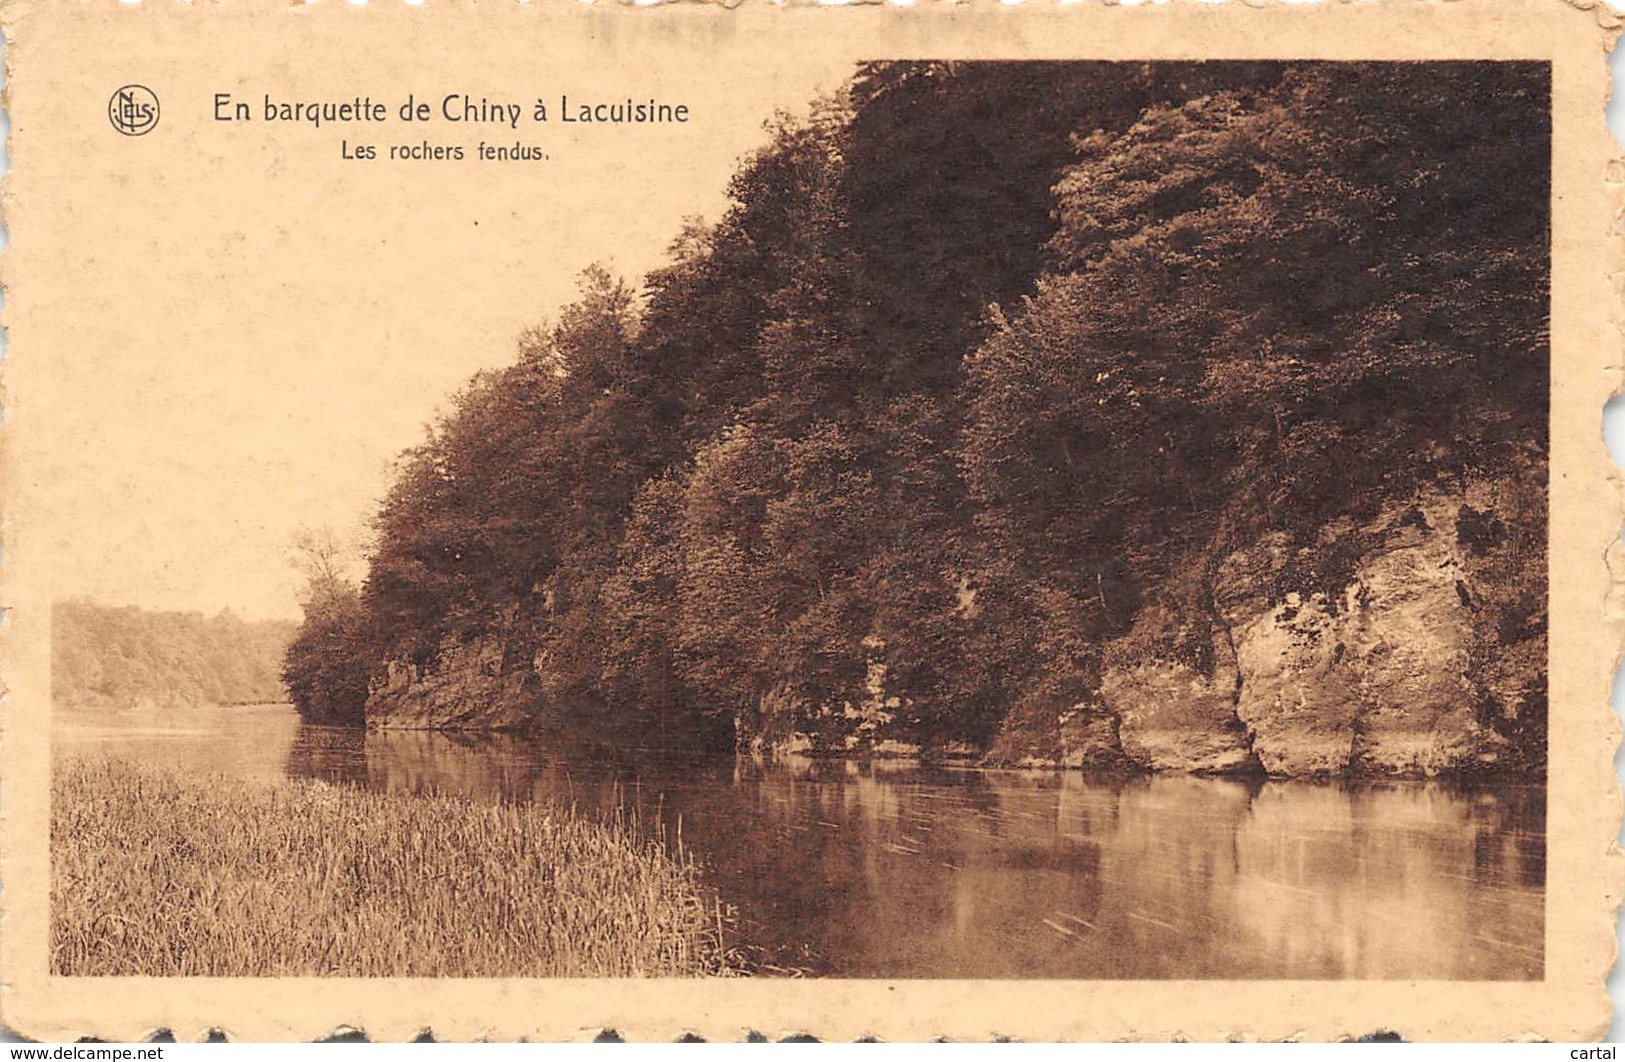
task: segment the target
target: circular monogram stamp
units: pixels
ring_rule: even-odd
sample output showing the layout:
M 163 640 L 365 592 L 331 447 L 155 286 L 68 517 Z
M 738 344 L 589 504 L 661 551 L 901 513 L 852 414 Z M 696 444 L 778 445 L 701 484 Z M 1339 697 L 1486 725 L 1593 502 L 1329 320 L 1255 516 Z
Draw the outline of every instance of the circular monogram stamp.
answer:
M 109 120 L 115 129 L 126 136 L 139 136 L 150 132 L 158 122 L 160 114 L 159 102 L 153 91 L 139 84 L 130 84 L 117 89 L 109 100 L 108 109 Z

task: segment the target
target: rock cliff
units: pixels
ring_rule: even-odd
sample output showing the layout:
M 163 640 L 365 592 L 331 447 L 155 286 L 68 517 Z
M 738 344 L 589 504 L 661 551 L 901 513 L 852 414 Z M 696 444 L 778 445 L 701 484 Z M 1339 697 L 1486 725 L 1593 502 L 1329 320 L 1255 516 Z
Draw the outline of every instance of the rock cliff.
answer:
M 1286 777 L 1358 775 L 1422 777 L 1510 768 L 1538 772 L 1544 761 L 1544 686 L 1526 677 L 1543 672 L 1544 624 L 1541 604 L 1519 586 L 1545 555 L 1538 543 L 1515 541 L 1497 512 L 1536 501 L 1532 484 L 1429 493 L 1383 507 L 1372 518 L 1327 526 L 1312 543 L 1293 545 L 1282 533 L 1189 562 L 1189 577 L 1148 600 L 1128 633 L 1105 647 L 1096 690 L 1067 704 L 1043 696 L 1013 707 L 987 758 L 1003 765 L 1224 774 L 1257 772 Z M 469 641 L 446 640 L 429 665 L 393 661 L 367 701 L 368 725 L 394 728 L 523 729 L 548 722 L 530 661 L 507 660 L 505 637 L 497 633 Z M 890 733 L 895 697 L 885 713 L 844 713 L 862 724 L 850 735 L 744 732 L 743 742 L 759 754 L 815 749 L 829 755 L 873 754 L 876 748 L 918 748 Z
M 1142 769 L 1219 773 L 1254 768 L 1276 776 L 1367 775 L 1425 776 L 1509 767 L 1537 768 L 1543 755 L 1544 689 L 1496 687 L 1496 656 L 1533 653 L 1544 646 L 1543 621 L 1535 624 L 1504 579 L 1510 569 L 1527 569 L 1544 555 L 1536 549 L 1508 558 L 1509 542 L 1487 543 L 1474 531 L 1496 500 L 1482 488 L 1467 492 L 1435 493 L 1383 508 L 1374 519 L 1327 528 L 1315 543 L 1294 549 L 1279 535 L 1216 558 L 1203 605 L 1176 611 L 1157 603 L 1143 609 L 1133 631 L 1108 649 L 1100 686 L 1101 701 L 1118 720 L 1121 752 Z M 1341 554 L 1352 561 L 1347 579 L 1319 589 L 1283 589 L 1293 572 L 1304 573 Z
M 506 640 L 502 635 L 488 635 L 464 642 L 450 637 L 443 640 L 437 656 L 427 664 L 390 660 L 382 680 L 376 681 L 365 705 L 368 726 L 410 729 L 518 730 L 529 727 L 535 718 L 531 708 L 536 699 L 524 672 L 504 667 Z

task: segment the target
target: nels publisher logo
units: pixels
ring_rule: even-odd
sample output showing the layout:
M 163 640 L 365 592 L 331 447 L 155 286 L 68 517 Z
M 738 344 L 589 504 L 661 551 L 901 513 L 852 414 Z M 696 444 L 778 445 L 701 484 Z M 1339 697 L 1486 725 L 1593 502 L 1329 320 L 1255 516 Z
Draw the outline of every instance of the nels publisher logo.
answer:
M 160 112 L 158 99 L 150 89 L 138 84 L 130 84 L 117 89 L 109 100 L 108 115 L 112 126 L 121 133 L 128 136 L 139 136 L 150 132 L 157 124 Z

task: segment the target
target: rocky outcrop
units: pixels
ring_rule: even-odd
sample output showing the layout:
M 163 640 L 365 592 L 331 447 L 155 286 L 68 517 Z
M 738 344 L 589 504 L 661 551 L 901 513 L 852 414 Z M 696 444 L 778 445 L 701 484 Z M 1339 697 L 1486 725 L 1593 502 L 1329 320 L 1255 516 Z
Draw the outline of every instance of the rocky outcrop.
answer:
M 1246 725 L 1261 766 L 1271 774 L 1298 776 L 1359 772 L 1430 775 L 1464 765 L 1490 738 L 1475 721 L 1467 655 L 1473 620 L 1465 590 L 1463 566 L 1448 523 L 1449 504 L 1437 499 L 1426 510 L 1417 506 L 1385 515 L 1379 527 L 1334 528 L 1312 549 L 1332 550 L 1338 538 L 1354 537 L 1374 543 L 1359 559 L 1353 579 L 1336 594 L 1291 592 L 1274 604 L 1261 592 L 1291 559 L 1277 540 L 1225 559 L 1215 580 L 1215 604 L 1236 648 L 1239 677 L 1235 715 Z
M 1318 601 L 1306 604 L 1293 595 L 1288 601 L 1250 619 L 1231 633 L 1237 647 L 1237 667 L 1240 680 L 1235 710 L 1238 719 L 1245 725 L 1262 768 L 1273 775 L 1308 775 L 1342 773 L 1349 767 L 1361 705 L 1358 677 L 1345 663 L 1350 650 L 1340 631 L 1337 617 Z
M 368 726 L 416 729 L 512 730 L 526 728 L 533 720 L 534 691 L 526 689 L 526 676 L 504 669 L 505 637 L 487 634 L 467 641 L 449 637 L 443 640 L 435 658 L 427 666 L 405 661 L 389 661 L 384 677 L 375 683 L 365 705 Z
M 1128 636 L 1108 650 L 1100 696 L 1118 719 L 1123 751 L 1147 769 L 1222 772 L 1255 765 L 1271 775 L 1302 777 L 1351 773 L 1414 776 L 1478 770 L 1532 757 L 1512 738 L 1543 694 L 1493 689 L 1488 670 L 1478 664 L 1498 647 L 1529 657 L 1531 640 L 1543 642 L 1542 627 L 1509 631 L 1506 609 L 1490 607 L 1504 585 L 1479 586 L 1483 576 L 1506 573 L 1461 527 L 1487 498 L 1437 493 L 1388 508 L 1369 521 L 1328 527 L 1314 543 L 1294 548 L 1280 535 L 1222 557 L 1211 569 L 1208 608 L 1148 606 Z M 1311 576 L 1339 555 L 1350 560 L 1347 578 L 1316 587 Z
M 1118 734 L 1119 720 L 1094 697 L 1074 701 L 1057 691 L 1032 691 L 1007 714 L 984 760 L 989 766 L 1035 768 L 1063 768 L 1090 771 L 1114 771 L 1129 765 Z
M 1124 755 L 1136 765 L 1150 770 L 1213 773 L 1241 771 L 1252 763 L 1246 734 L 1236 717 L 1237 672 L 1235 655 L 1220 629 L 1201 630 L 1205 623 L 1188 624 L 1168 607 L 1153 605 L 1143 610 L 1131 638 L 1112 655 L 1100 681 L 1100 699 L 1119 720 L 1118 733 Z M 1184 651 L 1141 652 L 1146 643 L 1184 646 Z
M 1126 764 L 1119 733 L 1119 722 L 1095 700 L 1071 705 L 1058 719 L 1059 747 L 1057 761 L 1061 767 L 1077 769 L 1114 769 Z
M 1453 506 L 1439 506 L 1393 531 L 1383 548 L 1362 565 L 1357 585 L 1349 590 L 1347 636 L 1353 673 L 1358 676 L 1361 709 L 1350 763 L 1371 773 L 1432 775 L 1471 765 L 1476 758 L 1495 756 L 1496 734 L 1479 723 L 1468 655 L 1474 621 L 1472 600 L 1453 532 Z

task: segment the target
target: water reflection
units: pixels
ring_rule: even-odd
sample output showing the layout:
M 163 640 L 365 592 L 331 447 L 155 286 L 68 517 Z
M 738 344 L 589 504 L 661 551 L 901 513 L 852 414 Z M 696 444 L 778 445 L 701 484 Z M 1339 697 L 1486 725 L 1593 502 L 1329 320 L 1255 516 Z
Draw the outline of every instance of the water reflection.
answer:
M 623 808 L 701 858 L 721 895 L 739 910 L 738 932 L 760 970 L 879 977 L 1527 979 L 1543 976 L 1544 789 L 1469 790 L 1433 783 L 1310 784 L 1173 777 L 1086 778 L 1076 773 L 992 772 L 819 763 L 766 767 L 749 763 L 613 765 L 552 744 L 498 735 L 350 731 L 300 725 L 286 710 L 254 709 L 215 726 L 137 727 L 70 730 L 64 744 L 117 743 L 117 752 L 263 775 L 277 773 L 384 789 L 570 804 L 593 814 Z

